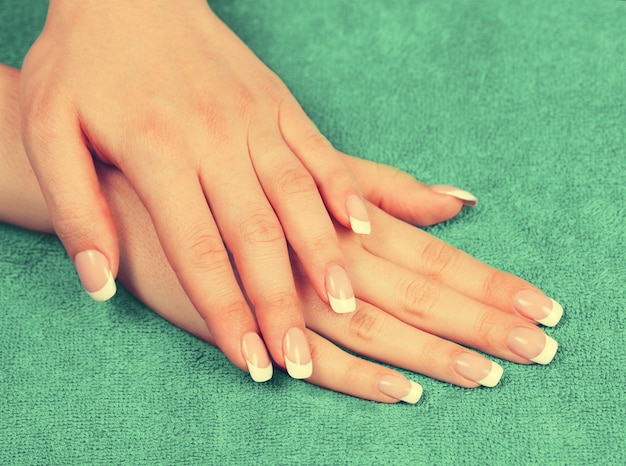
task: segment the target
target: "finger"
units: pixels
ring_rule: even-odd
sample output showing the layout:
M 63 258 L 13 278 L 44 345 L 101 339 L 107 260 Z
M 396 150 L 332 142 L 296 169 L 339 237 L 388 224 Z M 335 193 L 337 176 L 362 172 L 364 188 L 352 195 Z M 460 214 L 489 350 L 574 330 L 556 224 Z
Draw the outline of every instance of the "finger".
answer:
M 340 155 L 317 129 L 296 101 L 291 96 L 281 102 L 278 119 L 281 133 L 284 140 L 292 151 L 296 155 L 313 178 L 328 209 L 336 220 L 346 228 L 350 228 L 356 233 L 366 235 L 371 233 L 371 224 L 363 196 L 357 181 L 352 173 L 342 160 Z
M 121 250 L 120 281 L 139 299 L 169 321 L 190 333 L 212 344 L 217 344 L 210 331 L 206 320 L 197 312 L 188 296 L 183 289 L 160 244 L 152 222 L 146 210 L 124 176 L 119 171 L 99 165 L 98 176 L 102 180 L 105 194 L 110 203 L 119 231 Z M 241 369 L 247 368 L 253 380 L 259 382 L 269 380 L 272 375 L 272 366 L 266 349 L 257 333 L 248 333 L 243 335 L 240 348 L 246 364 L 237 364 Z M 212 289 L 205 287 L 206 292 L 211 293 Z
M 234 364 L 245 370 L 248 364 L 242 350 L 244 335 L 259 332 L 253 315 L 239 287 L 224 245 L 195 173 L 191 170 L 181 169 L 175 170 L 163 165 L 168 157 L 157 157 L 150 180 L 143 180 L 136 167 L 131 165 L 125 167 L 125 172 L 149 213 L 168 260 L 191 301 L 206 323 L 217 345 Z M 171 153 L 181 153 L 178 148 L 167 151 Z M 141 160 L 138 156 L 128 160 Z M 160 150 L 154 146 L 154 152 Z
M 488 386 L 496 386 L 502 374 L 502 368 L 497 364 L 470 350 L 432 334 L 421 330 L 395 317 L 388 311 L 396 304 L 392 301 L 385 303 L 384 311 L 373 305 L 357 299 L 357 312 L 346 315 L 324 313 L 324 306 L 314 295 L 300 269 L 296 267 L 297 285 L 308 327 L 319 334 L 360 355 L 465 387 Z M 376 270 L 376 276 L 384 284 L 390 283 L 386 276 L 377 269 L 371 269 L 369 264 L 356 254 L 355 259 L 365 272 Z M 381 301 L 385 299 L 381 293 Z
M 449 219 L 458 214 L 464 205 L 475 205 L 477 201 L 473 195 L 461 190 L 455 191 L 451 186 L 445 191 L 455 195 L 445 194 L 440 191 L 441 187 L 433 187 L 418 181 L 408 174 L 394 167 L 379 163 L 365 160 L 342 153 L 343 160 L 356 176 L 367 200 L 391 215 L 421 226 L 432 225 Z
M 210 182 L 205 181 L 203 185 L 221 233 L 229 249 L 232 253 L 246 293 L 252 304 L 265 341 L 272 357 L 281 367 L 285 367 L 293 378 L 307 378 L 311 371 L 310 351 L 304 335 L 305 326 L 295 288 L 285 236 L 277 217 L 266 199 L 248 159 L 229 157 L 230 165 L 227 179 L 214 172 Z M 209 174 L 205 174 L 203 180 L 209 180 Z
M 85 145 L 79 122 L 73 112 L 67 111 L 61 101 L 55 101 L 46 103 L 29 101 L 23 108 L 22 128 L 25 147 L 44 196 L 56 232 L 73 261 L 82 284 L 89 295 L 96 301 L 106 301 L 116 293 L 115 277 L 118 269 L 118 241 L 115 228 L 108 205 L 100 190 L 91 154 Z
M 423 390 L 419 384 L 409 380 L 398 372 L 348 354 L 327 340 L 313 332 L 307 330 L 307 336 L 312 345 L 315 368 L 312 375 L 307 381 L 316 385 L 335 391 L 364 399 L 387 403 L 394 403 L 400 401 L 415 404 L 421 397 Z
M 363 238 L 363 245 L 373 253 L 385 258 L 389 261 L 433 279 L 473 299 L 495 308 L 524 317 L 529 320 L 548 326 L 556 326 L 563 314 L 563 309 L 560 304 L 526 281 L 512 274 L 504 272 L 489 266 L 433 236 L 402 222 L 398 222 L 380 210 L 372 208 L 372 221 L 379 226 L 379 231 L 385 231 L 384 235 L 374 234 L 369 238 Z
M 119 278 L 131 292 L 166 319 L 188 332 L 209 343 L 214 343 L 214 339 L 205 322 L 196 311 L 180 285 L 157 240 L 155 231 L 147 212 L 126 180 L 119 172 L 104 168 L 99 172 L 106 188 L 105 194 L 109 200 L 119 225 L 123 260 Z M 416 384 L 407 384 L 406 378 L 392 370 L 361 360 L 342 351 L 327 341 L 307 330 L 307 337 L 312 343 L 315 371 L 308 381 L 326 388 L 380 402 L 393 402 L 398 400 L 377 388 L 380 382 L 383 390 L 413 402 L 422 389 Z M 322 309 L 323 313 L 329 314 L 324 304 L 309 286 L 309 294 Z M 388 380 L 389 376 L 398 377 L 400 381 Z M 406 390 L 406 395 L 402 393 L 402 389 Z
M 353 312 L 355 308 L 355 300 L 350 280 L 345 270 L 345 262 L 333 224 L 328 215 L 313 179 L 308 172 L 285 145 L 281 138 L 265 134 L 251 133 L 249 143 L 250 153 L 256 173 L 264 191 L 277 214 L 291 246 L 297 253 L 311 282 L 318 293 L 319 297 L 328 303 L 335 312 Z
M 519 363 L 531 363 L 547 364 L 554 358 L 557 348 L 557 343 L 538 328 L 520 317 L 505 312 L 470 298 L 459 292 L 429 278 L 367 253 L 355 254 L 354 260 L 349 263 L 349 268 L 355 279 L 357 295 L 363 300 L 382 308 L 404 322 L 427 332 L 458 343 L 476 348 L 484 352 Z M 376 274 L 370 273 L 374 269 Z
M 325 315 L 321 312 L 307 311 L 307 321 L 310 328 L 329 339 L 357 354 L 385 363 L 466 388 L 474 388 L 480 385 L 490 387 L 497 385 L 503 373 L 502 366 L 464 347 L 413 327 L 374 306 L 358 300 L 358 311 L 352 315 L 343 316 Z

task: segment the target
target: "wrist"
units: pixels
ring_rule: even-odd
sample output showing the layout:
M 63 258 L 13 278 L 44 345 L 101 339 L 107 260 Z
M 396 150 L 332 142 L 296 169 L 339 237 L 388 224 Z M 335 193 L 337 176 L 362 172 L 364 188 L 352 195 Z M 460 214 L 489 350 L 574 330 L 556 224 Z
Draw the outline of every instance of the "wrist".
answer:
M 183 15 L 191 17 L 197 17 L 199 13 L 209 14 L 216 17 L 205 0 L 108 0 L 104 1 L 100 0 L 49 0 L 48 14 L 46 24 L 60 20 L 70 26 L 74 25 L 83 18 L 92 18 L 103 23 L 109 22 L 111 28 L 136 20 L 145 23 L 149 17 L 160 18 L 170 23 L 174 15 Z

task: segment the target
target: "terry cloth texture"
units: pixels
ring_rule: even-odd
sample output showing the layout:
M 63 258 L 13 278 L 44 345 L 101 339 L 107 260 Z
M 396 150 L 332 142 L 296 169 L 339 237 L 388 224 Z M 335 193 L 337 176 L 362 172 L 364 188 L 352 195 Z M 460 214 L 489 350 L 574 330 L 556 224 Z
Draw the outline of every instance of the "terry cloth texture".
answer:
M 417 405 L 372 403 L 328 391 L 278 373 L 270 383 L 256 384 L 228 362 L 222 354 L 161 319 L 123 290 L 108 304 L 91 303 L 81 289 L 69 260 L 57 239 L 0 224 L 0 464 L 626 464 L 626 268 L 624 264 L 626 243 L 626 2 L 553 0 L 399 0 L 389 1 L 317 0 L 215 0 L 211 6 L 286 83 L 324 134 L 343 151 L 396 166 L 429 183 L 446 183 L 466 189 L 478 196 L 480 205 L 429 231 L 487 263 L 526 278 L 564 305 L 565 315 L 559 326 L 545 331 L 561 344 L 555 360 L 548 366 L 525 366 L 502 362 L 506 375 L 497 388 L 468 390 L 405 372 L 424 386 L 425 395 Z M 0 0 L 0 61 L 17 67 L 43 24 L 47 1 Z

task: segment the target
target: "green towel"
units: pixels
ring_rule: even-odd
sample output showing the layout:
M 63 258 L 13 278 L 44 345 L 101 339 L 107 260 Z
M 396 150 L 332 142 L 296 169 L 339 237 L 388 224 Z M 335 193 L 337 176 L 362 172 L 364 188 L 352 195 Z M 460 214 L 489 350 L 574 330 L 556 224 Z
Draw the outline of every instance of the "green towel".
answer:
M 530 280 L 565 306 L 564 320 L 548 332 L 561 346 L 550 366 L 524 366 L 503 362 L 505 375 L 497 388 L 469 390 L 408 373 L 425 387 L 425 395 L 417 405 L 374 403 L 327 391 L 279 373 L 268 384 L 254 384 L 217 351 L 161 319 L 123 290 L 108 304 L 92 303 L 83 292 L 58 239 L 0 224 L 0 464 L 626 464 L 626 221 L 626 2 L 611 1 L 392 0 L 388 1 L 321 0 L 211 1 L 216 12 L 285 81 L 322 132 L 342 151 L 398 166 L 426 182 L 453 184 L 476 194 L 480 205 L 429 231 L 486 262 Z M 0 0 L 0 61 L 18 66 L 43 23 L 47 1 Z

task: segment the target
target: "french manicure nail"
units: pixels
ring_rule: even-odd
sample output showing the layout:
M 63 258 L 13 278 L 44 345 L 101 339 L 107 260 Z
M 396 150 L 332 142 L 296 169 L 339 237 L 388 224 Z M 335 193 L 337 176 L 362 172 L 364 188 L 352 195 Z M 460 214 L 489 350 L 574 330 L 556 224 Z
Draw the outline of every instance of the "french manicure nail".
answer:
M 354 194 L 347 197 L 346 206 L 350 220 L 351 228 L 357 234 L 369 235 L 371 232 L 371 223 L 364 203 L 360 197 Z
M 292 378 L 299 379 L 304 379 L 312 376 L 312 361 L 309 346 L 303 331 L 300 328 L 294 327 L 287 332 L 284 339 L 284 353 L 286 368 L 288 373 Z
M 485 358 L 477 354 L 467 352 L 463 352 L 456 357 L 454 364 L 454 368 L 460 375 L 481 385 L 488 387 L 493 387 L 498 384 L 503 374 L 503 370 L 501 366 L 496 363 Z
M 477 205 L 478 201 L 476 197 L 470 193 L 466 191 L 452 186 L 446 185 L 433 185 L 429 188 L 436 192 L 441 194 L 445 194 L 456 198 L 462 200 L 464 205 L 473 207 L 473 206 Z
M 256 382 L 264 382 L 270 380 L 273 374 L 273 368 L 265 346 L 260 336 L 257 333 L 251 332 L 246 334 L 245 334 L 242 340 L 242 349 L 251 378 Z
M 98 251 L 94 250 L 86 250 L 77 254 L 73 260 L 81 282 L 84 288 L 91 298 L 100 302 L 110 299 L 116 292 L 116 284 L 108 264 L 106 257 Z
M 384 375 L 379 378 L 377 385 L 378 390 L 382 393 L 397 400 L 412 404 L 417 403 L 421 397 L 423 392 L 422 386 L 403 377 L 391 375 Z
M 546 326 L 554 327 L 559 322 L 563 314 L 563 308 L 558 302 L 534 290 L 527 289 L 519 292 L 513 297 L 514 307 L 517 312 L 524 316 L 532 319 Z
M 558 343 L 550 337 L 537 328 L 531 329 L 523 327 L 516 327 L 510 333 L 508 337 L 507 343 L 510 350 L 517 355 L 539 364 L 545 365 L 550 363 L 553 359 L 558 349 Z
M 356 301 L 350 280 L 344 268 L 340 266 L 333 266 L 327 271 L 326 278 L 326 288 L 330 306 L 337 313 L 347 313 L 356 311 Z

